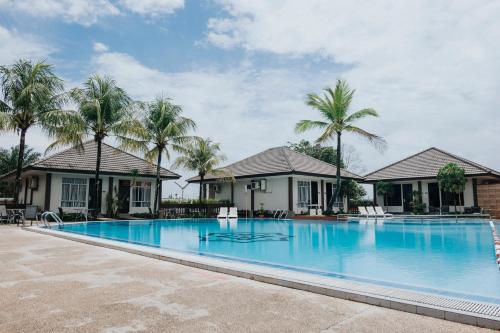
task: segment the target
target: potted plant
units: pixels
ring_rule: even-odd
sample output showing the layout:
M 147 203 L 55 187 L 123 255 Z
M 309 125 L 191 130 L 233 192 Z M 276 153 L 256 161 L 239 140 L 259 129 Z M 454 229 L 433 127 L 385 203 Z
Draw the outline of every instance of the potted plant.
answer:
M 260 218 L 264 218 L 265 216 L 264 204 L 262 203 L 260 203 L 260 208 L 258 212 L 258 217 Z

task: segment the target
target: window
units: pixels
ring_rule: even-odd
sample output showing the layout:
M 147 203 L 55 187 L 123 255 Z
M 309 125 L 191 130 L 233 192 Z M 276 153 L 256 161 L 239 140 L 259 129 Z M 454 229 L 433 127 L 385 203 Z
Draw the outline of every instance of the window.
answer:
M 86 207 L 87 183 L 87 179 L 81 178 L 62 178 L 62 186 L 61 207 Z
M 135 181 L 132 186 L 132 207 L 150 207 L 151 199 L 151 182 L 141 181 Z
M 304 181 L 298 181 L 298 207 L 308 207 L 306 206 L 310 204 L 311 193 L 310 182 Z
M 401 188 L 401 184 L 392 184 L 391 186 L 392 188 L 387 195 L 387 206 L 402 206 L 402 201 L 401 192 L 402 194 Z

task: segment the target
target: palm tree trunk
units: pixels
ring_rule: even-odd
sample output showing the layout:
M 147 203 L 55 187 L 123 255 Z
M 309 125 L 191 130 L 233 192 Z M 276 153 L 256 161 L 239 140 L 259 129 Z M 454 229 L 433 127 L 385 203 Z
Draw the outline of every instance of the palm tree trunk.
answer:
M 160 192 L 161 183 L 160 176 L 160 168 L 162 156 L 162 149 L 159 149 L 158 154 L 157 160 L 156 177 L 156 188 L 155 193 L 154 206 L 153 211 L 155 216 L 157 215 L 159 208 L 159 203 L 161 203 Z
M 21 189 L 22 181 L 21 177 L 22 173 L 22 169 L 24 160 L 25 144 L 25 138 L 27 130 L 28 129 L 22 129 L 21 131 L 19 148 L 18 153 L 18 158 L 16 172 L 15 184 L 14 191 L 14 201 L 17 205 L 19 198 L 20 191 Z
M 199 198 L 199 202 L 201 205 L 202 199 L 203 187 L 204 175 L 200 175 L 200 181 Z
M 341 181 L 341 174 L 340 170 L 341 166 L 341 133 L 337 131 L 337 142 L 336 171 L 336 188 L 334 194 L 331 198 L 329 203 L 328 204 L 327 210 L 331 211 L 333 206 L 334 202 L 336 202 L 340 191 Z
M 101 163 L 102 145 L 102 138 L 98 136 L 97 139 L 97 148 L 96 169 L 95 177 L 94 200 L 94 207 L 92 207 L 93 211 L 93 214 L 94 218 L 97 218 L 100 198 L 99 188 L 100 168 Z
M 455 214 L 457 214 L 457 210 L 456 197 L 456 193 L 452 192 L 454 195 L 454 202 L 455 210 Z

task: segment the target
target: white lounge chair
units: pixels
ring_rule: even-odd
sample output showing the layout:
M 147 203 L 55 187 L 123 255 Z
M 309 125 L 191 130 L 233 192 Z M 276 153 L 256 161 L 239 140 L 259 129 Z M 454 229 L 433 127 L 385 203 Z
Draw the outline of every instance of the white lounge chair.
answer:
M 7 212 L 6 207 L 5 205 L 0 205 L 0 223 L 9 223 L 9 216 Z
M 381 217 L 381 215 L 377 214 L 377 213 L 372 206 L 367 206 L 366 209 L 368 213 L 368 216 L 371 217 Z
M 236 218 L 237 220 L 238 216 L 237 207 L 230 207 L 229 210 L 229 215 L 228 213 L 227 218 L 231 219 L 232 218 Z
M 384 212 L 383 208 L 379 206 L 375 206 L 375 211 L 377 215 L 385 217 L 392 217 L 393 215 L 389 213 L 385 212 Z
M 369 215 L 369 214 L 365 207 L 361 206 L 358 206 L 359 215 L 361 216 L 365 216 L 368 217 Z
M 226 207 L 220 207 L 219 212 L 217 216 L 217 219 L 227 219 L 228 217 L 228 208 Z

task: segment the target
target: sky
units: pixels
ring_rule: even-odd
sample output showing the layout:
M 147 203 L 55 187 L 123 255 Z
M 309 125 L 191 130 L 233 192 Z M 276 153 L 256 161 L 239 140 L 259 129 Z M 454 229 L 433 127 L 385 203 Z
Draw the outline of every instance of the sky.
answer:
M 300 119 L 320 119 L 318 112 L 305 105 L 306 94 L 334 85 L 337 79 L 344 79 L 356 90 L 351 110 L 371 107 L 377 110 L 381 117 L 359 121 L 358 126 L 382 136 L 388 143 L 382 154 L 364 140 L 347 133 L 342 139 L 359 157 L 354 169 L 363 174 L 430 147 L 435 146 L 495 169 L 500 170 L 500 78 L 500 2 L 495 0 L 453 1 L 378 1 L 291 0 L 287 1 L 189 0 L 0 0 L 0 64 L 7 65 L 20 58 L 43 59 L 54 65 L 58 75 L 63 78 L 68 89 L 79 85 L 92 73 L 110 74 L 136 100 L 147 101 L 163 94 L 182 106 L 186 115 L 198 122 L 197 134 L 220 143 L 228 164 L 268 148 L 306 139 L 315 140 L 320 132 L 296 134 L 293 127 Z M 27 137 L 27 144 L 43 153 L 50 140 L 38 129 L 31 129 Z M 14 133 L 1 133 L 0 145 L 6 147 L 18 144 L 19 137 Z M 166 182 L 164 193 L 178 192 L 172 182 Z M 196 188 L 191 184 L 186 193 L 195 196 Z M 193 173 L 174 169 L 184 176 L 181 182 Z M 163 165 L 169 169 L 172 160 Z

